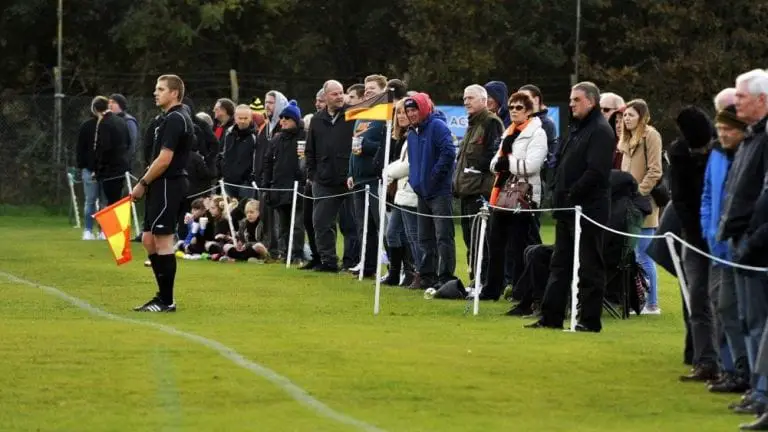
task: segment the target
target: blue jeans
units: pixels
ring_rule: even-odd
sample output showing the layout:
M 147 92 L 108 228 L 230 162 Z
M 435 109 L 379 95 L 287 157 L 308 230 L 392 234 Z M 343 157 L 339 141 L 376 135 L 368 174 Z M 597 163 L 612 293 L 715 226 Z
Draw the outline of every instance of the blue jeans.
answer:
M 86 169 L 82 169 L 81 176 L 84 192 L 84 222 L 86 231 L 93 231 L 94 222 L 93 215 L 97 211 L 96 204 L 97 199 L 99 196 L 99 186 L 97 181 L 93 179 L 91 170 Z
M 425 216 L 417 216 L 418 226 L 419 243 L 423 256 L 418 270 L 422 277 L 427 276 L 437 276 L 442 281 L 454 277 L 456 262 L 455 239 L 455 231 L 453 219 L 443 217 L 435 218 L 429 216 L 452 216 L 452 198 L 449 194 L 427 200 L 419 196 L 417 211 Z
M 393 208 L 390 216 L 387 234 L 387 242 L 390 247 L 407 247 L 412 256 L 413 262 L 417 268 L 422 259 L 421 250 L 419 246 L 417 215 L 409 213 L 398 208 Z M 410 211 L 416 211 L 416 208 L 406 207 L 402 207 Z
M 638 240 L 635 250 L 636 259 L 638 263 L 643 269 L 648 277 L 649 281 L 649 293 L 647 301 L 647 305 L 652 306 L 658 306 L 657 277 L 656 267 L 654 262 L 647 253 L 647 250 L 652 240 L 644 238 Z M 654 228 L 643 228 L 640 232 L 641 235 L 652 235 L 656 232 Z

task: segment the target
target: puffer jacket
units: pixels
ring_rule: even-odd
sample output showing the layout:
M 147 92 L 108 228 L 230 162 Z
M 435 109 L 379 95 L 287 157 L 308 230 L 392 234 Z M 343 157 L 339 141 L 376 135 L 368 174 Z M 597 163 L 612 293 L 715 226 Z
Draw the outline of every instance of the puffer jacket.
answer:
M 397 189 L 394 200 L 394 204 L 400 206 L 413 208 L 417 207 L 418 198 L 416 194 L 413 190 L 408 181 L 409 165 L 408 159 L 407 142 L 404 142 L 401 150 L 399 159 L 392 162 L 386 168 L 388 178 L 397 181 Z
M 532 117 L 511 144 L 511 152 L 504 151 L 508 148 L 509 143 L 503 143 L 495 157 L 491 160 L 490 167 L 491 171 L 497 174 L 495 188 L 500 189 L 506 179 L 502 174 L 506 173 L 520 177 L 527 173 L 527 181 L 532 187 L 533 200 L 537 205 L 541 203 L 542 183 L 540 172 L 545 162 L 548 153 L 547 136 L 541 121 L 538 117 Z M 511 139 L 516 125 L 512 124 L 506 134 L 505 141 Z M 491 203 L 495 204 L 497 194 L 493 194 Z

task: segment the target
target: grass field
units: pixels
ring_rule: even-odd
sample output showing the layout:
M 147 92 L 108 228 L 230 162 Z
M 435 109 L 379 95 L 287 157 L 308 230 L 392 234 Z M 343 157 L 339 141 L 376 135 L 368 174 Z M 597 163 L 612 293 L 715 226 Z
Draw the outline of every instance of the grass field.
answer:
M 335 431 L 358 430 L 421 431 L 733 431 L 738 423 L 749 419 L 728 414 L 725 406 L 733 397 L 709 395 L 702 385 L 679 383 L 677 377 L 688 370 L 682 363 L 683 334 L 679 296 L 674 281 L 664 273 L 659 287 L 663 315 L 619 321 L 606 318 L 604 332 L 600 335 L 523 329 L 524 320 L 502 316 L 509 304 L 481 304 L 481 316 L 464 315 L 465 302 L 423 300 L 420 293 L 391 288 L 383 289 L 381 316 L 372 316 L 373 283 L 359 283 L 348 275 L 320 275 L 268 265 L 180 261 L 177 282 L 178 314 L 134 314 L 129 308 L 146 300 L 155 291 L 151 271 L 142 267 L 143 251 L 134 243 L 134 262 L 116 268 L 104 242 L 80 242 L 80 232 L 69 227 L 65 219 L 0 216 L 0 431 Z M 265 369 L 256 374 L 198 341 L 168 333 L 174 329 L 217 341 Z M 120 321 L 93 314 L 23 280 L 56 288 L 111 314 L 137 321 Z M 289 381 L 305 391 L 306 397 L 285 391 Z M 308 397 L 326 404 L 318 408 Z M 285 381 L 270 375 L 270 370 L 284 377 Z M 142 324 L 166 324 L 163 329 Z

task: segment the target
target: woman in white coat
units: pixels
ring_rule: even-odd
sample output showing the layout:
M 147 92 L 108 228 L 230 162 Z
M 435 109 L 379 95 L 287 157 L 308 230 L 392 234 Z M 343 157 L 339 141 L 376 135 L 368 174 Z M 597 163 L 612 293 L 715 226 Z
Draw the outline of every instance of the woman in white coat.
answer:
M 527 94 L 519 92 L 510 96 L 508 102 L 512 123 L 506 132 L 497 154 L 491 161 L 490 170 L 497 175 L 491 195 L 491 211 L 488 236 L 489 250 L 489 258 L 487 283 L 481 294 L 481 299 L 490 300 L 498 300 L 504 287 L 504 274 L 505 252 L 512 255 L 515 272 L 512 279 L 512 285 L 517 283 L 524 267 L 523 258 L 529 232 L 535 222 L 535 214 L 528 212 L 517 213 L 493 207 L 499 205 L 499 197 L 507 181 L 526 181 L 530 186 L 529 204 L 533 208 L 538 208 L 541 200 L 542 184 L 540 173 L 548 151 L 546 133 L 539 118 L 533 116 L 533 102 Z
M 396 190 L 394 198 L 394 206 L 390 214 L 387 230 L 387 242 L 390 265 L 389 274 L 384 281 L 385 284 L 394 286 L 399 284 L 401 271 L 404 263 L 410 258 L 413 263 L 421 263 L 421 252 L 419 247 L 417 218 L 415 214 L 417 205 L 417 196 L 409 184 L 408 180 L 409 168 L 407 148 L 407 135 L 410 124 L 404 109 L 404 101 L 399 101 L 395 108 L 395 123 L 393 127 L 392 137 L 395 142 L 393 149 L 400 149 L 398 158 L 391 161 L 387 168 L 387 176 L 390 183 L 396 182 Z M 418 274 L 413 274 L 406 269 L 406 275 L 402 285 L 419 288 Z

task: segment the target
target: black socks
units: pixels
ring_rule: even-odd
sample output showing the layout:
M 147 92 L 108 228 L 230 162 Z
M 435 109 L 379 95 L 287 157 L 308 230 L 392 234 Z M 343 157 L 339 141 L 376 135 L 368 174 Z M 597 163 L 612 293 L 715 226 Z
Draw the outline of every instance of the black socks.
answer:
M 175 254 L 163 255 L 153 254 L 149 256 L 152 266 L 159 289 L 158 297 L 167 305 L 174 304 L 174 286 L 177 264 Z

